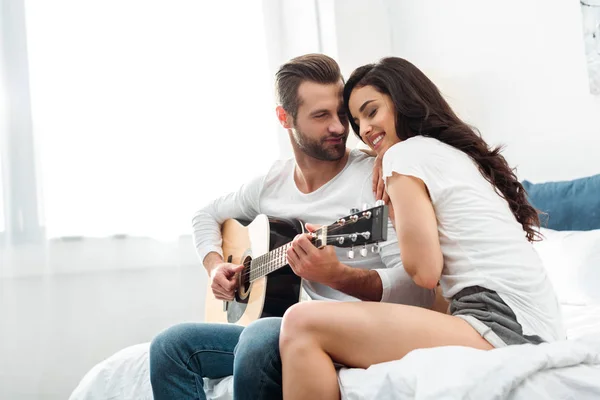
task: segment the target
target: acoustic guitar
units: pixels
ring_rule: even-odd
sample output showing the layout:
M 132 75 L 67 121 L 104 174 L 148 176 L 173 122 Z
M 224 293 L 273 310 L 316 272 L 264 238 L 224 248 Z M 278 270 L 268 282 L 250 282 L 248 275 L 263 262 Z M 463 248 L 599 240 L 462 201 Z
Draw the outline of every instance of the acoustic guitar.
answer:
M 305 233 L 304 225 L 301 221 L 275 218 L 264 215 L 259 215 L 251 222 L 232 219 L 225 221 L 221 228 L 223 241 L 222 247 L 224 258 L 227 262 L 245 266 L 238 274 L 238 284 L 233 301 L 216 300 L 209 285 L 207 292 L 205 317 L 207 322 L 233 323 L 245 326 L 259 318 L 275 316 L 281 317 L 289 307 L 300 301 L 302 289 L 302 279 L 293 273 L 286 260 L 286 252 L 296 234 Z M 332 224 L 321 228 L 310 234 L 312 243 L 319 249 L 327 245 L 349 248 L 348 257 L 353 259 L 356 249 L 363 258 L 367 255 L 370 246 L 372 252 L 379 252 L 378 242 L 387 240 L 388 214 L 388 207 L 379 200 L 375 207 L 351 210 L 351 214 L 339 219 Z

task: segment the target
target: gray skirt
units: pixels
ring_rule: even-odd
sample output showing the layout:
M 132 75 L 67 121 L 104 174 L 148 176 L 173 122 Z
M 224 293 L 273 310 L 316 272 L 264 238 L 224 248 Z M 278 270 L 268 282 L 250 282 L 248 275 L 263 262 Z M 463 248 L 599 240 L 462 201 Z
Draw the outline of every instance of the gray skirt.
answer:
M 503 347 L 507 345 L 528 344 L 539 344 L 543 342 L 543 339 L 536 335 L 524 335 L 522 327 L 517 321 L 516 316 L 512 310 L 501 298 L 495 291 L 478 286 L 471 286 L 462 290 L 455 295 L 450 303 L 450 314 L 462 318 L 467 322 L 485 339 L 494 347 Z

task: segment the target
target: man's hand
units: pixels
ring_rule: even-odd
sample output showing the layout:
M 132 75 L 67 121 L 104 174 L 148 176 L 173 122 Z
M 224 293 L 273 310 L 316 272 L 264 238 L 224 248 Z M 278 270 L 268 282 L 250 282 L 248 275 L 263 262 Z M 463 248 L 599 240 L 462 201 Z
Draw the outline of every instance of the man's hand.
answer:
M 234 299 L 235 290 L 238 283 L 238 272 L 242 270 L 244 266 L 228 263 L 221 263 L 213 267 L 210 272 L 211 288 L 216 299 L 231 301 Z
M 383 175 L 382 164 L 383 156 L 379 154 L 375 159 L 373 168 L 372 189 L 377 200 L 383 200 L 387 204 L 389 204 L 389 197 L 385 189 L 385 184 L 383 180 Z
M 377 271 L 350 267 L 341 263 L 338 259 L 333 246 L 326 246 L 321 249 L 317 249 L 310 240 L 308 235 L 304 234 L 296 236 L 287 252 L 287 259 L 293 271 L 302 278 L 323 284 L 359 299 L 367 301 L 380 301 L 383 290 L 382 281 Z M 307 229 L 313 233 L 320 226 L 307 224 Z
M 295 274 L 305 279 L 331 286 L 343 273 L 344 267 L 338 259 L 333 246 L 326 246 L 321 249 L 317 249 L 311 242 L 308 234 L 302 234 L 296 236 L 287 252 L 287 261 Z M 312 232 L 319 227 L 307 223 L 307 228 Z

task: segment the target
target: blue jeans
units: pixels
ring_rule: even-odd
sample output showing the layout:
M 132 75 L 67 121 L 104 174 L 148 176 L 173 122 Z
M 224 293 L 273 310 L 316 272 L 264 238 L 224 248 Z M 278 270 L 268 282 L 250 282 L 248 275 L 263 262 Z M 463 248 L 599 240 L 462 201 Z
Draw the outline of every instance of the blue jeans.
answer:
M 279 339 L 281 318 L 264 318 L 256 321 L 245 328 L 236 325 L 199 323 L 186 323 L 177 325 L 162 332 L 152 341 L 150 349 L 150 376 L 154 400 L 173 399 L 206 399 L 203 378 L 219 378 L 234 374 L 234 400 L 282 399 L 281 372 L 281 363 L 279 351 Z

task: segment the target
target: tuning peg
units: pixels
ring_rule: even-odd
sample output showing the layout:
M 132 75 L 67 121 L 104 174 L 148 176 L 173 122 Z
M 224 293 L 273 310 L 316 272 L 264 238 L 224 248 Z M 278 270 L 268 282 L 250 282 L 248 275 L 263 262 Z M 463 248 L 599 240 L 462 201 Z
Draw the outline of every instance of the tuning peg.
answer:
M 385 205 L 385 202 L 382 200 L 378 200 L 375 202 L 375 206 L 377 207 Z
M 362 245 L 364 246 L 360 249 L 360 254 L 362 257 L 366 257 L 368 253 L 368 251 L 366 247 L 366 245 Z
M 354 257 L 354 248 L 352 247 L 347 253 L 347 255 L 349 259 L 353 259 Z
M 380 247 L 378 243 L 375 243 L 372 247 L 371 249 L 372 253 L 379 253 L 380 251 Z
M 369 209 L 370 208 L 372 207 L 367 203 L 364 203 L 362 207 L 362 210 L 365 211 Z
M 360 210 L 357 208 L 351 208 L 350 210 L 350 214 L 355 214 L 359 212 Z

